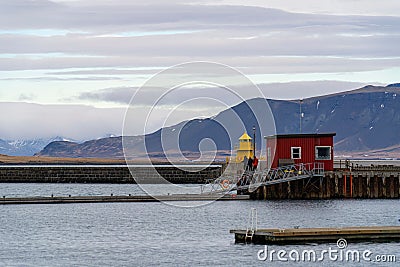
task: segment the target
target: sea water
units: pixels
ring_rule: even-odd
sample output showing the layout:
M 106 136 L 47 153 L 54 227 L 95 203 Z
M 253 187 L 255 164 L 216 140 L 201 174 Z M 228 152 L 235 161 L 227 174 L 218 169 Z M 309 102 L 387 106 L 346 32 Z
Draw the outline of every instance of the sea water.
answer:
M 265 249 L 265 245 L 235 244 L 234 235 L 229 233 L 229 229 L 245 229 L 248 225 L 249 211 L 253 208 L 257 208 L 259 228 L 328 227 L 386 225 L 400 225 L 400 200 L 302 200 L 258 201 L 248 200 L 246 201 L 218 201 L 194 208 L 177 207 L 174 202 L 166 203 L 153 202 L 147 203 L 111 203 L 32 205 L 0 205 L 0 266 L 337 266 L 398 266 L 400 259 L 400 243 L 348 243 L 347 249 L 362 251 L 369 250 L 375 255 L 396 255 L 397 263 L 391 263 L 337 260 L 333 261 L 327 257 L 320 262 L 300 261 L 281 261 L 276 258 L 261 261 L 258 254 Z M 0 195 L 13 196 L 86 195 L 103 195 L 144 194 L 138 185 L 42 184 L 0 184 Z M 329 248 L 338 249 L 336 243 L 324 244 L 288 245 L 284 246 L 272 245 L 268 246 L 268 250 L 302 251 L 309 250 L 320 252 Z M 184 206 L 191 206 L 188 201 Z

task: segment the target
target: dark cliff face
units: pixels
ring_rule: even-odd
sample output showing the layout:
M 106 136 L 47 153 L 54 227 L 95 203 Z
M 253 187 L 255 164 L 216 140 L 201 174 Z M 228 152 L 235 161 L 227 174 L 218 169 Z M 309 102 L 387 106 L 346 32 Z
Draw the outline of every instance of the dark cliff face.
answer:
M 400 145 L 400 88 L 397 83 L 386 87 L 379 87 L 369 86 L 356 90 L 332 95 L 303 99 L 301 107 L 304 115 L 302 119 L 302 133 L 312 133 L 336 132 L 335 143 L 335 151 L 367 151 Z M 222 112 L 213 118 L 198 120 L 193 120 L 162 129 L 145 137 L 147 152 L 137 144 L 137 155 L 148 153 L 163 157 L 162 139 L 164 143 L 172 142 L 176 137 L 175 133 L 180 131 L 179 140 L 180 149 L 187 153 L 198 152 L 201 140 L 208 138 L 213 140 L 217 149 L 221 151 L 231 150 L 244 129 L 251 134 L 253 125 L 257 125 L 257 141 L 261 138 L 258 127 L 263 127 L 264 134 L 274 134 L 273 128 L 264 123 L 258 125 L 255 117 L 250 108 L 264 111 L 265 99 L 253 99 Z M 46 156 L 81 157 L 123 157 L 121 136 L 90 141 L 80 144 L 65 142 L 55 142 L 51 143 L 37 155 Z M 280 134 L 300 132 L 300 106 L 298 101 L 268 100 L 276 125 L 276 132 Z M 236 121 L 235 112 L 244 123 L 244 127 L 234 127 L 229 131 L 230 136 L 222 125 L 229 125 Z M 143 137 L 130 137 L 133 145 L 143 142 Z M 257 149 L 261 148 L 260 142 L 257 142 Z M 267 115 L 260 119 L 268 120 Z
M 72 152 L 73 152 L 76 147 L 80 145 L 78 144 L 73 142 L 61 141 L 56 141 L 52 142 L 48 145 L 40 152 L 34 155 L 40 156 L 44 156 L 63 157 L 75 157 Z
M 111 137 L 97 140 L 93 140 L 85 142 L 81 144 L 76 143 L 72 142 L 59 141 L 53 142 L 49 144 L 41 151 L 34 156 L 66 157 L 82 157 L 117 158 L 123 158 L 122 148 L 122 144 L 121 137 Z

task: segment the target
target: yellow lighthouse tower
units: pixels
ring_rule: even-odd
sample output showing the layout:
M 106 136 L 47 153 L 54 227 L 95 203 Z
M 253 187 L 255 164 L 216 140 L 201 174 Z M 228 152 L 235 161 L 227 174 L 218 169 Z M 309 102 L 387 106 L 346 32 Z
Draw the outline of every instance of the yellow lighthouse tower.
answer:
M 244 159 L 244 157 L 251 158 L 249 157 L 253 157 L 253 144 L 252 139 L 245 131 L 244 133 L 239 139 L 239 147 L 237 150 L 236 158 L 236 162 L 242 162 Z

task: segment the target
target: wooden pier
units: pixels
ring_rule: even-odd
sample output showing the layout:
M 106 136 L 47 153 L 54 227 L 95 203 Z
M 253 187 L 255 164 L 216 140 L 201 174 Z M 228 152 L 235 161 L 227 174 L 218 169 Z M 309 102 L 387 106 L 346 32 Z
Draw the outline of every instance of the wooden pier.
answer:
M 400 226 L 369 226 L 367 227 L 355 227 L 333 228 L 315 228 L 283 229 L 258 229 L 254 231 L 248 230 L 231 230 L 229 231 L 235 235 L 235 242 L 240 243 L 271 244 L 293 244 L 316 243 L 325 243 L 336 242 L 341 238 L 345 239 L 349 242 L 358 242 L 367 241 L 380 242 L 395 241 L 400 242 Z
M 208 201 L 215 200 L 222 201 L 243 200 L 247 200 L 251 197 L 247 195 L 233 195 L 227 194 L 222 196 L 218 195 L 194 194 L 173 194 L 171 195 L 149 196 L 148 195 L 132 196 L 112 196 L 114 195 L 106 196 L 71 196 L 63 197 L 65 196 L 35 197 L 11 198 L 5 198 L 7 197 L 0 198 L 0 205 L 9 205 L 32 204 L 54 204 L 77 203 L 93 203 L 116 202 L 152 202 L 163 201 L 167 202 L 172 201 Z
M 340 199 L 345 198 L 368 199 L 400 199 L 400 167 L 397 172 L 391 171 L 385 171 L 377 169 L 371 170 L 355 170 L 353 171 L 337 170 L 333 172 L 328 172 L 322 177 L 314 177 L 312 178 L 261 186 L 251 194 L 253 199 L 265 200 L 288 199 Z

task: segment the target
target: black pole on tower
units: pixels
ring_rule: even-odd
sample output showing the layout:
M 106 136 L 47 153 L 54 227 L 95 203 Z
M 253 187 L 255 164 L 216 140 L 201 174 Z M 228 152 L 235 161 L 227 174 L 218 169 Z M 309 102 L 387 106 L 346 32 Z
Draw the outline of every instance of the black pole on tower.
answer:
M 256 129 L 254 125 L 253 127 L 253 158 L 257 157 L 256 156 Z

